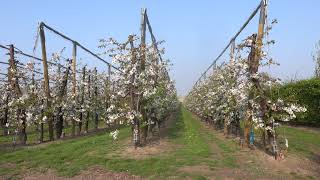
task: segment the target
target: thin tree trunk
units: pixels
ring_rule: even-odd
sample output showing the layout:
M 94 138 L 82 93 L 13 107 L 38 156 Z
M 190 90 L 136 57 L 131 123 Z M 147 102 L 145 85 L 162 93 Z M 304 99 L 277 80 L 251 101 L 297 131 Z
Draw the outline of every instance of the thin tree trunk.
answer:
M 82 128 L 83 116 L 84 116 L 82 111 L 84 103 L 84 93 L 85 87 L 84 82 L 85 84 L 86 69 L 84 65 L 83 70 L 83 74 L 81 88 L 81 95 L 80 99 L 81 97 L 80 104 L 81 110 L 79 119 L 80 119 L 79 123 L 78 124 L 79 126 L 78 131 L 78 135 L 82 134 L 81 133 Z
M 63 100 L 66 93 L 66 91 L 68 80 L 70 69 L 71 69 L 69 64 L 64 75 L 62 83 L 60 86 L 58 99 L 58 103 L 63 103 L 64 100 Z M 57 118 L 56 129 L 56 137 L 57 139 L 61 138 L 64 126 L 64 120 L 63 115 L 64 115 L 62 110 L 62 106 L 61 106 L 59 107 L 58 108 Z
M 140 124 L 139 120 L 135 117 L 134 116 L 132 127 L 132 139 L 134 144 L 135 150 L 139 145 L 140 147 Z M 131 109 L 137 111 L 138 109 L 138 102 L 137 98 L 135 94 L 135 88 L 133 84 L 135 75 L 134 73 L 131 78 L 130 92 L 131 102 Z M 136 58 L 134 46 L 133 41 L 133 37 L 131 36 L 129 36 L 129 40 L 131 48 L 131 52 L 132 64 L 135 64 L 136 62 Z
M 90 69 L 88 72 L 88 98 L 91 102 L 91 78 Z M 85 133 L 87 133 L 89 128 L 89 126 L 90 112 L 91 111 L 87 110 L 87 115 L 85 123 Z
M 98 129 L 99 123 L 98 105 L 98 88 L 97 83 L 98 79 L 97 74 L 97 70 L 98 69 L 94 68 L 94 86 L 95 84 L 94 91 L 94 100 L 95 108 L 94 106 L 95 110 L 94 115 L 95 125 L 95 129 Z M 110 72 L 110 69 L 109 70 Z
M 9 94 L 7 94 L 5 104 L 6 105 L 4 114 L 3 123 L 3 130 L 4 136 L 7 136 L 8 134 L 8 127 L 6 126 L 8 122 L 9 110 L 8 106 L 9 100 Z

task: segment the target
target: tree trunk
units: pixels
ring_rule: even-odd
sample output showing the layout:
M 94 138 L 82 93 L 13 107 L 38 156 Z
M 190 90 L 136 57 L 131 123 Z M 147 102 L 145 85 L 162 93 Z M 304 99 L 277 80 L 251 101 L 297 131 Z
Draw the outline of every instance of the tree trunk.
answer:
M 26 126 L 26 122 L 25 111 L 21 109 L 19 109 L 18 112 L 19 116 L 18 114 L 18 120 L 21 120 L 22 122 L 22 124 L 20 128 L 19 129 L 19 138 L 20 144 L 21 144 L 25 145 L 27 141 Z
M 16 63 L 14 55 L 14 46 L 12 45 L 10 45 L 10 51 L 9 68 L 12 70 L 13 70 L 14 74 L 13 75 L 11 70 L 9 74 L 8 73 L 9 82 L 11 86 L 11 90 L 14 91 L 16 98 L 20 98 L 22 96 L 22 92 L 19 85 L 19 80 L 17 74 L 16 75 L 17 71 Z M 26 117 L 25 110 L 21 107 L 17 107 L 17 121 L 18 123 L 23 122 L 20 124 L 22 125 L 18 127 L 20 144 L 26 144 L 27 139 L 26 130 Z
M 4 114 L 3 123 L 2 121 L 3 129 L 3 135 L 6 136 L 8 135 L 8 127 L 6 125 L 8 122 L 9 109 L 8 106 L 9 100 L 9 96 L 7 93 L 5 104 L 6 106 Z
M 94 82 L 94 86 L 95 84 L 94 91 L 94 102 L 95 106 L 94 109 L 95 109 L 94 113 L 95 129 L 98 129 L 99 118 L 98 107 L 98 94 L 97 79 L 98 78 L 97 75 L 97 70 L 98 69 L 94 68 L 94 77 L 95 75 Z
M 90 101 L 90 102 L 92 101 L 91 92 L 91 73 L 89 69 L 88 74 L 88 98 Z M 89 132 L 88 131 L 89 126 L 90 112 L 91 111 L 87 110 L 87 115 L 85 123 L 85 133 Z
M 84 65 L 83 70 L 82 84 L 81 87 L 81 95 L 80 99 L 81 97 L 80 105 L 81 109 L 80 107 L 81 110 L 79 120 L 80 118 L 80 122 L 77 124 L 79 125 L 78 130 L 78 135 L 82 134 L 81 133 L 83 121 L 83 115 L 84 117 L 82 110 L 84 103 L 84 95 L 85 85 L 84 85 L 86 73 L 86 68 Z
M 60 85 L 59 90 L 58 103 L 62 103 L 63 101 L 63 99 L 66 93 L 66 90 L 68 81 L 69 73 L 71 68 L 70 67 L 70 63 L 68 67 L 69 68 L 67 68 L 63 78 L 62 84 Z M 56 137 L 57 139 L 61 138 L 64 126 L 63 125 L 64 121 L 62 109 L 62 106 L 58 107 L 58 108 L 56 128 Z
M 56 138 L 59 139 L 60 139 L 63 131 L 63 120 L 64 122 L 63 116 L 62 107 L 59 107 L 58 109 L 56 127 Z

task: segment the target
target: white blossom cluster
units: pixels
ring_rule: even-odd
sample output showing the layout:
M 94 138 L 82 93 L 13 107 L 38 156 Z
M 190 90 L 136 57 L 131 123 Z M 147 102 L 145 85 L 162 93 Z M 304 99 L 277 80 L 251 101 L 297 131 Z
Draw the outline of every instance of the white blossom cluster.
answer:
M 216 67 L 211 75 L 194 86 L 194 87 L 185 99 L 185 105 L 191 110 L 205 120 L 216 122 L 221 122 L 228 125 L 234 121 L 246 121 L 250 116 L 252 120 L 252 125 L 256 128 L 264 129 L 267 131 L 273 132 L 273 124 L 277 121 L 289 121 L 296 118 L 296 113 L 305 112 L 307 109 L 297 104 L 287 103 L 280 99 L 273 99 L 271 90 L 273 86 L 279 85 L 281 83 L 279 79 L 275 79 L 273 78 L 265 72 L 258 72 L 254 74 L 251 74 L 249 69 L 248 52 L 247 48 L 251 45 L 252 41 L 246 40 L 238 45 L 236 49 L 237 51 L 234 59 L 232 59 L 228 62 Z M 275 64 L 265 51 L 262 51 L 260 66 Z M 265 110 L 262 106 L 265 101 Z M 264 112 L 265 117 L 262 116 Z M 257 83 L 259 87 L 257 89 Z
M 124 43 L 120 43 L 113 39 L 103 40 L 100 41 L 101 45 L 99 46 L 103 49 L 105 54 L 109 54 L 112 58 L 112 62 L 121 70 L 114 72 L 112 80 L 115 86 L 111 94 L 111 103 L 108 109 L 109 119 L 107 119 L 107 123 L 117 122 L 121 124 L 133 125 L 135 118 L 146 124 L 153 124 L 157 122 L 163 121 L 177 108 L 178 104 L 174 82 L 170 78 L 168 72 L 169 64 L 169 60 L 160 60 L 159 51 L 155 48 L 154 44 L 148 45 L 144 47 L 138 45 L 139 39 L 132 35 L 132 45 L 135 47 L 131 47 L 129 41 Z
M 61 52 L 53 54 L 48 67 L 49 73 L 50 99 L 47 101 L 47 97 L 44 88 L 44 81 L 41 66 L 42 68 L 42 63 L 36 63 L 32 60 L 26 63 L 26 67 L 22 68 L 18 68 L 15 70 L 9 69 L 8 73 L 11 72 L 14 81 L 18 80 L 19 89 L 21 93 L 17 93 L 15 85 L 11 82 L 1 82 L 0 87 L 1 92 L 0 107 L 1 108 L 0 115 L 1 122 L 7 121 L 4 124 L 12 131 L 7 132 L 10 133 L 24 129 L 29 126 L 35 126 L 36 128 L 43 123 L 48 123 L 50 117 L 52 119 L 54 128 L 58 120 L 58 116 L 62 115 L 64 119 L 64 124 L 69 124 L 70 126 L 72 120 L 77 122 L 84 121 L 93 116 L 93 112 L 97 112 L 102 116 L 98 118 L 103 118 L 103 113 L 106 109 L 106 98 L 103 94 L 105 90 L 105 73 L 95 73 L 93 69 L 87 69 L 85 78 L 83 78 L 83 72 L 77 68 L 76 81 L 76 94 L 73 93 L 72 74 L 71 63 L 64 59 L 62 60 Z M 80 113 L 83 113 L 83 117 L 81 121 L 80 117 Z M 87 117 L 87 112 L 91 112 L 90 117 Z M 48 108 L 47 102 L 49 101 L 51 108 Z M 68 67 L 68 79 L 66 76 Z M 89 86 L 89 75 L 91 81 Z M 34 73 L 35 70 L 41 73 Z M 20 110 L 24 111 L 19 114 Z M 77 67 L 81 66 L 77 63 Z

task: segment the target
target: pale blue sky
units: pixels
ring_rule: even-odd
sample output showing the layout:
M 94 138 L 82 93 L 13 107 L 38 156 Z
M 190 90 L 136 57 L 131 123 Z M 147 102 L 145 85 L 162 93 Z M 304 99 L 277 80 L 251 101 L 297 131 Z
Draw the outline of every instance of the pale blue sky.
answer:
M 148 14 L 155 34 L 158 40 L 165 40 L 166 53 L 165 57 L 170 59 L 174 65 L 171 72 L 173 78 L 176 82 L 179 94 L 184 94 L 188 92 L 193 84 L 199 76 L 219 53 L 229 40 L 232 35 L 237 31 L 259 2 L 258 0 L 204 0 L 190 1 L 156 0 L 142 1 L 138 0 L 94 1 L 66 0 L 51 1 L 35 0 L 25 1 L 12 0 L 0 2 L 1 27 L 0 32 L 0 44 L 8 44 L 13 43 L 22 50 L 26 52 L 32 52 L 37 23 L 43 21 L 68 35 L 98 53 L 97 45 L 100 38 L 113 37 L 124 41 L 130 33 L 139 33 L 140 11 L 142 7 L 148 8 Z M 303 78 L 310 77 L 313 73 L 314 65 L 311 54 L 317 40 L 320 40 L 320 0 L 307 0 L 303 1 L 293 0 L 270 0 L 269 13 L 271 19 L 277 18 L 279 22 L 272 31 L 271 38 L 276 40 L 276 45 L 270 49 L 270 53 L 282 66 L 273 68 L 269 71 L 285 80 L 294 77 Z M 71 44 L 48 35 L 48 50 L 57 51 L 63 47 L 71 48 Z M 256 23 L 257 17 L 238 39 L 240 40 L 257 30 Z

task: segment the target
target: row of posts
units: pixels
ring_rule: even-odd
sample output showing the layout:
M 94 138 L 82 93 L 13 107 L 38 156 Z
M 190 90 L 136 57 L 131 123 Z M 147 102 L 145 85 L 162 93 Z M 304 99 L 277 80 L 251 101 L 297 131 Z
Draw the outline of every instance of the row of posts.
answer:
M 249 71 L 250 75 L 256 74 L 258 72 L 262 49 L 265 25 L 266 17 L 266 1 L 262 0 L 260 8 L 260 15 L 258 29 L 258 34 L 253 34 L 252 39 L 251 50 L 248 59 Z M 252 125 L 253 125 L 251 112 L 252 108 L 252 104 L 248 103 L 248 117 L 247 117 L 244 129 L 244 137 L 243 142 L 248 145 L 253 145 L 254 136 L 253 129 Z M 261 110 L 262 108 L 262 113 L 263 121 L 267 123 L 267 115 L 266 117 L 267 105 L 266 98 L 262 98 L 260 102 Z M 230 63 L 234 63 L 235 57 L 234 58 L 235 48 L 235 39 L 232 39 L 230 45 L 231 45 L 230 50 Z M 250 80 L 259 91 L 263 93 L 258 80 L 250 78 Z M 200 84 L 205 80 L 207 76 L 207 71 L 200 77 L 199 81 L 194 85 L 196 86 Z M 250 90 L 249 95 L 249 102 L 253 101 L 254 95 L 253 90 Z M 269 136 L 266 131 L 264 131 L 263 136 L 263 140 L 264 146 L 266 143 L 265 137 Z M 228 126 L 225 122 L 225 133 L 227 130 Z M 213 66 L 213 74 L 215 71 L 215 63 Z
M 51 109 L 51 97 L 49 83 L 48 65 L 46 49 L 46 43 L 44 29 L 44 25 L 45 24 L 41 23 L 39 28 L 41 44 L 41 48 L 43 65 L 44 84 L 44 88 L 46 97 L 46 107 L 47 109 Z M 76 101 L 77 93 L 77 84 L 76 75 L 77 69 L 76 71 L 77 55 L 77 49 L 78 43 L 75 41 L 73 41 L 72 60 L 72 66 L 71 64 L 72 70 L 72 90 L 73 100 Z M 53 115 L 50 110 L 48 116 L 49 135 L 49 139 L 50 141 L 54 140 L 53 129 Z M 75 136 L 75 132 L 76 122 L 73 118 L 72 123 L 71 136 Z M 107 63 L 108 67 L 108 83 L 111 84 L 111 65 Z

